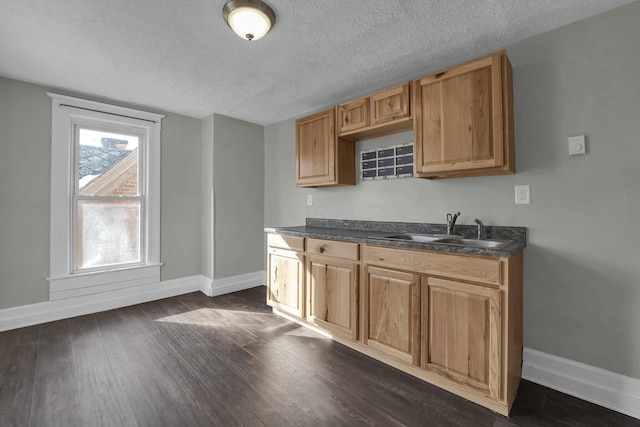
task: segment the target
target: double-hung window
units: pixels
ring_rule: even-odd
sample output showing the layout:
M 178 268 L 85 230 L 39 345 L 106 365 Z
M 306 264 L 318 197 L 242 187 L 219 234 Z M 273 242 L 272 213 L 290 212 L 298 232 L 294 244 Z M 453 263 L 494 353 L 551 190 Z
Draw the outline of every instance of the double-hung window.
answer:
M 159 282 L 160 278 L 159 246 L 160 238 L 160 128 L 162 116 L 156 114 L 50 93 L 52 104 L 51 270 L 50 285 L 50 299 L 59 299 L 119 290 Z

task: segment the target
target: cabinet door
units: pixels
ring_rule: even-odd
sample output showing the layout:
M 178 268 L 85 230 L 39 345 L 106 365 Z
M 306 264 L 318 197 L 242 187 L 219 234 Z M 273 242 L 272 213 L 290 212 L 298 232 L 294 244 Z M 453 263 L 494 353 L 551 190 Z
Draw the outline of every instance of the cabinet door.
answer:
M 421 294 L 422 302 L 422 333 L 421 366 L 426 369 L 437 372 L 460 383 L 480 389 L 496 399 L 500 399 L 501 325 L 501 306 L 499 289 L 430 277 L 423 277 Z
M 419 326 L 420 283 L 418 275 L 373 267 L 366 267 L 364 305 L 364 343 L 406 363 L 419 365 Z
M 345 104 L 341 104 L 338 108 L 338 112 L 339 134 L 352 131 L 366 127 L 370 125 L 369 97 L 352 101 Z
M 346 185 L 355 185 L 355 144 L 351 141 L 337 137 L 336 122 L 336 107 L 332 109 L 296 120 L 296 186 L 301 187 L 312 187 Z
M 509 107 L 505 102 L 511 89 L 506 83 L 506 56 L 503 51 L 489 56 L 424 77 L 414 82 L 414 105 L 415 169 L 417 174 L 431 174 L 435 172 L 460 172 L 478 170 L 489 168 L 499 168 L 505 166 L 505 153 L 508 149 L 505 134 L 505 114 Z
M 299 317 L 303 317 L 304 297 L 304 256 L 295 252 L 272 248 L 269 248 L 268 255 L 268 270 L 269 274 L 267 294 L 267 304 L 279 309 L 294 316 Z
M 331 109 L 296 121 L 297 180 L 298 184 L 306 185 L 321 184 L 335 181 L 336 175 L 335 155 L 336 143 L 335 116 L 335 108 Z
M 357 282 L 357 264 L 330 258 L 315 256 L 311 255 L 308 260 L 308 292 L 307 321 L 332 333 L 356 340 L 358 336 L 357 318 L 358 314 Z
M 371 96 L 372 124 L 379 124 L 408 117 L 410 116 L 410 84 L 406 83 L 376 93 Z

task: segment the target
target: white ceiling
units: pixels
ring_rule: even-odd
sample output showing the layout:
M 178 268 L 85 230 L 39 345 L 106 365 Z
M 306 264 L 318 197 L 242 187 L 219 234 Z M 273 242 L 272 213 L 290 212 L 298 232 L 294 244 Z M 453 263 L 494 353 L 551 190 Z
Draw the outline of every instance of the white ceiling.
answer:
M 226 26 L 221 13 L 225 0 L 0 0 L 0 75 L 21 80 L 151 107 L 199 118 L 216 113 L 264 125 L 299 116 L 498 49 L 517 41 L 628 3 L 633 0 L 276 0 L 266 0 L 277 14 L 276 27 L 261 40 L 250 42 L 240 39 Z

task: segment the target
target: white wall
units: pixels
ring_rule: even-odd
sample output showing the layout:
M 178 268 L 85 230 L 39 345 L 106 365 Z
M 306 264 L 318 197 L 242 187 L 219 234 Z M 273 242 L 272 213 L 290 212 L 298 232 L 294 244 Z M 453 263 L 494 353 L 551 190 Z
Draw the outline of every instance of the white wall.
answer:
M 640 136 L 637 126 L 640 121 L 640 37 L 640 1 L 607 13 L 507 47 L 514 70 L 515 115 L 517 175 L 428 181 L 413 178 L 359 183 L 355 186 L 325 189 L 299 189 L 295 187 L 295 122 L 293 118 L 265 128 L 265 226 L 303 225 L 305 217 L 406 221 L 444 223 L 446 212 L 461 211 L 460 223 L 471 224 L 475 216 L 489 225 L 526 226 L 529 230 L 529 240 L 525 255 L 525 346 L 534 349 L 640 379 L 640 225 Z M 585 133 L 588 141 L 588 154 L 583 157 L 568 157 L 567 136 Z M 357 150 L 412 141 L 411 132 L 358 143 Z M 514 187 L 518 184 L 531 184 L 531 205 L 514 205 Z M 314 206 L 306 206 L 307 194 L 313 194 Z

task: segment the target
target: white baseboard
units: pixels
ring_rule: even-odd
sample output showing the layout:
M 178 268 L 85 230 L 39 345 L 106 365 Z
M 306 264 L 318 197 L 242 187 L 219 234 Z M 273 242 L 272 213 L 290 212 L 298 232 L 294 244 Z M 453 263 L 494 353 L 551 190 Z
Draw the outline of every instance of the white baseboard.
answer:
M 212 280 L 205 278 L 202 282 L 201 291 L 207 295 L 212 297 L 243 290 L 266 284 L 266 271 L 263 270 L 225 278 Z
M 132 288 L 115 290 L 98 294 L 88 295 L 21 306 L 4 309 L 0 309 L 0 331 L 4 331 L 98 312 L 151 301 L 201 290 L 202 276 L 197 275 L 188 277 L 139 286 Z
M 567 359 L 540 352 L 524 347 L 522 377 L 527 380 L 599 405 L 630 416 L 640 419 L 640 380 Z
M 207 296 L 211 297 L 211 290 L 213 281 L 209 278 L 205 276 L 201 275 L 200 278 L 200 285 L 199 290 L 204 294 Z
M 43 323 L 64 319 L 108 310 L 142 303 L 192 292 L 199 291 L 208 296 L 217 296 L 254 287 L 265 284 L 266 274 L 265 270 L 227 278 L 212 280 L 206 277 L 199 275 L 137 286 L 132 288 L 120 289 L 89 295 L 80 296 L 3 309 L 0 309 L 0 332 Z

